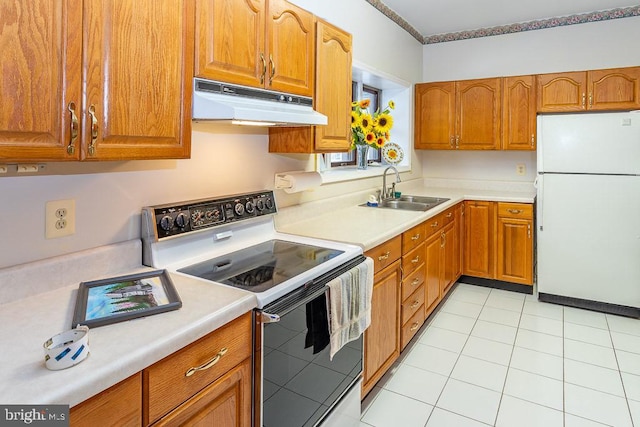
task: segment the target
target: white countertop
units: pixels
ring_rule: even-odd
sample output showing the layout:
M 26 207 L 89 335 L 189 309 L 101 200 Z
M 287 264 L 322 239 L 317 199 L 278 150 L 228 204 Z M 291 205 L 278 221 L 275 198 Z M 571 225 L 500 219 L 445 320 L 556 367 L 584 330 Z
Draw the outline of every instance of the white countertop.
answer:
M 183 303 L 181 309 L 124 322 L 93 328 L 89 332 L 90 356 L 79 364 L 66 370 L 52 371 L 45 369 L 43 343 L 50 337 L 71 327 L 78 282 L 0 305 L 0 340 L 2 347 L 0 354 L 0 404 L 46 404 L 53 403 L 74 405 L 102 391 L 187 345 L 257 306 L 255 297 L 247 292 L 220 285 L 208 284 L 179 275 L 172 275 L 172 280 Z M 149 268 L 140 266 L 136 269 L 129 268 L 121 273 L 128 274 Z M 88 277 L 88 281 L 99 277 Z M 112 277 L 119 274 L 112 274 L 105 277 Z
M 307 208 L 299 214 L 294 213 L 298 207 L 286 208 L 292 211 L 285 213 L 290 220 L 277 222 L 278 231 L 305 236 L 332 240 L 359 245 L 366 251 L 396 236 L 464 200 L 476 200 L 506 202 L 533 203 L 535 198 L 535 190 L 523 191 L 475 188 L 450 188 L 427 186 L 420 182 L 407 185 L 399 185 L 397 189 L 405 195 L 429 196 L 447 198 L 451 199 L 425 212 L 421 212 L 361 206 L 358 205 L 367 201 L 365 195 L 346 206 L 342 205 L 336 209 L 317 209 L 320 213 L 310 217 L 311 209 Z M 331 201 L 313 203 L 331 205 Z

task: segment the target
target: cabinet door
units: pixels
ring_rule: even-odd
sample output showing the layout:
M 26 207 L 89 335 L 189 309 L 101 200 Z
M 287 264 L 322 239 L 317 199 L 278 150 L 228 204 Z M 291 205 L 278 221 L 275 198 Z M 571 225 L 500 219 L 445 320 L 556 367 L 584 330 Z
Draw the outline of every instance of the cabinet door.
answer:
M 496 278 L 500 280 L 525 284 L 532 284 L 533 269 L 532 264 L 533 257 L 532 220 L 526 219 L 507 218 L 499 217 L 497 223 L 498 230 L 497 245 L 497 266 Z
M 268 89 L 312 97 L 314 92 L 315 48 L 315 38 L 314 17 L 311 13 L 284 0 L 269 0 L 268 7 L 266 43 L 268 53 L 266 85 Z
M 49 1 L 37 0 L 28 2 L 14 1 L 4 1 L 0 3 L 0 101 L 0 162 L 28 160 L 38 161 L 59 160 L 75 160 L 79 159 L 78 137 L 72 138 L 72 114 L 69 109 L 71 105 L 75 115 L 80 116 L 81 101 L 80 64 L 82 41 L 82 0 Z M 80 131 L 76 122 L 74 132 Z M 70 144 L 76 149 L 69 149 Z
M 455 133 L 455 82 L 440 82 L 436 83 L 415 84 L 415 127 L 414 144 L 416 149 L 454 149 Z
M 588 71 L 589 98 L 588 102 L 590 110 L 615 110 L 636 109 L 640 108 L 640 67 L 629 67 L 631 68 L 611 69 Z
M 443 279 L 443 267 L 442 262 L 443 238 L 441 233 L 435 233 L 426 240 L 425 245 L 425 305 L 425 320 L 437 305 L 441 298 L 440 290 Z
M 465 227 L 464 250 L 464 263 L 463 270 L 465 275 L 487 278 L 494 278 L 493 242 L 494 236 L 494 209 L 493 202 L 479 201 L 467 201 L 465 204 Z
M 261 88 L 264 86 L 268 58 L 265 51 L 265 38 L 266 4 L 265 0 L 196 0 L 195 29 L 195 75 L 199 77 Z
M 333 152 L 348 151 L 351 144 L 351 120 L 352 62 L 352 39 L 351 35 L 323 21 L 318 20 L 317 24 L 316 59 L 316 78 L 315 109 L 328 117 L 328 124 L 324 126 L 315 126 L 315 151 L 326 151 Z
M 503 80 L 503 112 L 502 125 L 503 129 L 502 148 L 506 150 L 536 150 L 536 97 L 535 76 L 530 75 L 528 76 L 506 77 Z
M 363 397 L 368 393 L 399 356 L 400 352 L 400 281 L 401 277 L 400 268 L 400 261 L 396 262 L 375 275 L 371 306 L 371 324 L 365 332 L 364 341 L 364 372 Z
M 441 233 L 441 237 L 443 241 L 443 264 L 444 268 L 443 275 L 443 280 L 441 284 L 441 296 L 444 296 L 455 282 L 458 276 L 456 276 L 459 262 L 457 243 L 457 223 L 454 222 L 447 225 Z
M 83 121 L 83 135 L 82 159 L 108 160 L 188 157 L 190 153 L 192 85 L 194 41 L 194 10 L 192 1 L 169 1 L 141 0 L 133 2 L 122 0 L 85 2 L 83 77 L 86 85 Z
M 475 150 L 486 149 L 499 149 L 501 139 L 501 106 L 502 102 L 501 89 L 501 78 L 493 78 L 463 81 L 456 82 L 457 128 L 455 146 L 459 149 L 471 149 Z
M 229 371 L 219 379 L 205 388 L 159 421 L 153 426 L 209 426 L 242 427 L 251 425 L 251 359 L 247 359 Z
M 456 233 L 454 236 L 454 253 L 456 258 L 455 263 L 455 281 L 463 274 L 463 243 L 465 226 L 464 221 L 465 221 L 464 212 L 464 203 L 461 203 L 456 206 L 456 224 L 455 222 Z
M 132 427 L 140 426 L 142 421 L 142 375 L 137 373 L 93 397 L 75 406 L 70 409 L 70 425 L 77 427 L 111 426 Z
M 586 109 L 587 77 L 587 72 L 570 72 L 566 73 L 560 73 L 537 75 L 537 112 L 553 112 L 582 111 Z

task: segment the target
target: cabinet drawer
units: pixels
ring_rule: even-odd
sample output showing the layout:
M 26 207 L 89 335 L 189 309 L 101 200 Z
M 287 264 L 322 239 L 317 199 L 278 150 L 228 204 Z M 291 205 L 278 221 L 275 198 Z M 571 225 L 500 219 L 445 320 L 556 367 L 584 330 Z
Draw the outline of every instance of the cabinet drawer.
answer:
M 425 279 L 426 273 L 425 265 L 423 264 L 410 274 L 405 276 L 402 283 L 402 301 L 408 298 L 417 288 L 423 284 Z
M 404 350 L 404 348 L 417 332 L 420 328 L 424 322 L 424 306 L 421 306 L 413 316 L 402 326 L 401 337 L 401 346 Z
M 406 253 L 421 244 L 425 239 L 425 223 L 421 223 L 403 233 L 402 238 L 402 252 Z
M 402 314 L 401 312 L 403 326 L 418 310 L 424 311 L 423 307 L 425 294 L 423 286 L 420 286 L 413 294 L 402 303 Z
M 378 272 L 395 261 L 400 258 L 402 249 L 402 236 L 399 235 L 376 247 L 367 251 L 365 255 L 372 258 L 374 262 L 374 272 Z
M 426 237 L 428 237 L 439 231 L 442 228 L 443 224 L 443 215 L 439 214 L 428 220 L 424 222 L 425 225 L 425 229 Z
M 145 425 L 152 423 L 176 407 L 251 355 L 252 348 L 251 341 L 251 313 L 247 313 L 186 347 L 156 363 L 143 371 L 143 416 Z M 227 350 L 212 367 L 194 373 L 190 376 L 185 375 L 190 368 L 201 366 L 209 362 L 222 352 L 225 347 Z
M 443 225 L 442 223 L 443 226 L 448 224 L 454 221 L 455 219 L 455 214 L 456 206 L 453 206 L 445 211 L 441 214 Z
M 425 257 L 425 253 L 424 244 L 422 244 L 417 247 L 403 256 L 402 259 L 402 264 L 403 274 L 409 275 L 418 269 L 424 262 Z
M 528 219 L 533 219 L 533 204 L 515 203 L 510 203 L 498 202 L 498 216 L 501 217 L 521 218 Z

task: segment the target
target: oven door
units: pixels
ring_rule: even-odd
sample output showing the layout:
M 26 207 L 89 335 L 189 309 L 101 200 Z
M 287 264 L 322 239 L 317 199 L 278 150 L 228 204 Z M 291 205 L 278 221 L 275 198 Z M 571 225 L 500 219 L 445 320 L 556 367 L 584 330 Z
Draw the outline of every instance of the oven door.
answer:
M 266 427 L 290 427 L 313 426 L 321 424 L 336 405 L 347 398 L 360 400 L 360 382 L 363 366 L 363 336 L 348 343 L 329 360 L 330 346 L 328 339 L 328 327 L 326 311 L 326 286 L 322 285 L 317 291 L 309 291 L 307 296 L 295 298 L 295 303 L 284 301 L 274 307 L 256 311 L 257 318 L 262 318 L 262 375 L 261 392 L 261 400 L 262 425 Z M 359 403 L 354 414 L 355 422 L 359 423 Z

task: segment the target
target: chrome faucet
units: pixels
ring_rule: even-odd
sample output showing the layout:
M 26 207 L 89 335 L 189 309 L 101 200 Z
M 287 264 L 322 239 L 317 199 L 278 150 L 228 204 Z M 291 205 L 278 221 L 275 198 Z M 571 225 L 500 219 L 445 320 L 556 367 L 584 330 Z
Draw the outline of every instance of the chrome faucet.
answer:
M 386 199 L 395 197 L 395 185 L 401 181 L 398 170 L 394 166 L 390 166 L 385 169 L 383 176 L 383 184 L 381 194 L 381 201 Z M 391 169 L 395 172 L 396 176 L 396 181 L 392 184 L 390 188 L 387 188 L 386 183 L 386 174 L 389 169 Z

